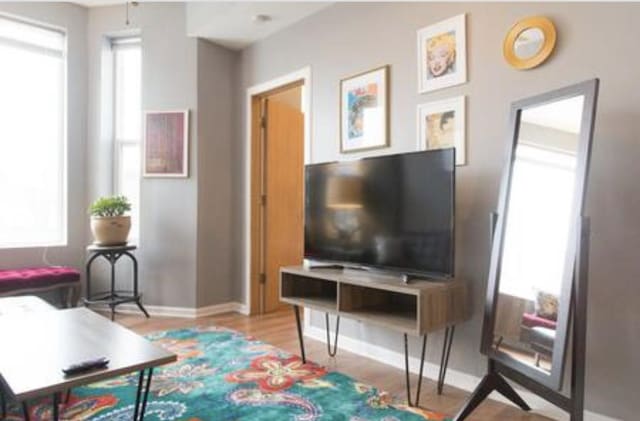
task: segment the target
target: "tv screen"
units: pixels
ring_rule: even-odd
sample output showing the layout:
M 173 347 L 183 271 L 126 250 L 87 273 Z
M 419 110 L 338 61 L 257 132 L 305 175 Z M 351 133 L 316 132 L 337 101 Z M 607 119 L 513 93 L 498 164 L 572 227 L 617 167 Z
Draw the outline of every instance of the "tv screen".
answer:
M 443 149 L 370 158 L 361 160 L 307 165 L 305 169 L 305 258 L 351 266 L 364 266 L 391 270 L 409 274 L 445 276 L 453 276 L 455 169 L 455 149 Z

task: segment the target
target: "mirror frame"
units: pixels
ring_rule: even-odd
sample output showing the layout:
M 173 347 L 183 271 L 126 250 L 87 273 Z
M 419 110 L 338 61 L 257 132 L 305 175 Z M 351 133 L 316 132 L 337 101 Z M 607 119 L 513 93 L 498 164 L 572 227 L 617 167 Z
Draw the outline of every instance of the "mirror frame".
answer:
M 522 374 L 550 388 L 560 390 L 562 386 L 570 324 L 570 315 L 572 303 L 575 263 L 577 258 L 580 220 L 583 215 L 586 190 L 586 182 L 589 168 L 599 80 L 594 79 L 515 102 L 511 106 L 506 164 L 504 170 L 500 187 L 497 216 L 492 238 L 490 265 L 484 316 L 481 352 L 491 359 L 496 360 Z M 518 140 L 520 118 L 523 110 L 577 96 L 584 96 L 583 109 L 578 141 L 575 186 L 571 213 L 569 239 L 562 281 L 557 323 L 557 333 L 553 349 L 551 372 L 546 372 L 532 365 L 528 365 L 493 348 L 493 341 L 499 289 L 502 252 L 505 234 L 505 223 L 507 212 L 513 166 L 515 159 L 515 148 Z
M 504 39 L 503 48 L 503 54 L 506 61 L 513 67 L 520 70 L 532 69 L 542 64 L 551 55 L 554 50 L 557 36 L 555 26 L 551 20 L 543 16 L 536 16 L 522 19 L 512 26 Z M 520 34 L 529 29 L 538 28 L 544 33 L 544 41 L 540 49 L 533 56 L 526 58 L 520 58 L 515 53 L 515 44 Z

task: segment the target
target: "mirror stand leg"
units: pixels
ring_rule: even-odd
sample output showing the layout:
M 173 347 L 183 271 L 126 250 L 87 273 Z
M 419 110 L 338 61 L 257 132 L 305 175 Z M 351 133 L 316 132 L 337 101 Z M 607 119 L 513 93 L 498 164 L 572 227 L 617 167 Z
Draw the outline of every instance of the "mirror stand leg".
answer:
M 480 403 L 485 400 L 490 393 L 494 391 L 498 392 L 525 411 L 529 411 L 531 409 L 528 405 L 513 388 L 503 377 L 496 373 L 491 372 L 485 376 L 458 413 L 453 419 L 455 421 L 461 421 L 471 414 Z
M 405 332 L 404 337 L 405 370 L 406 379 L 407 399 L 408 406 L 413 407 L 418 407 L 419 405 L 421 386 L 423 378 L 424 363 L 427 338 L 427 334 L 423 335 L 422 349 L 421 354 L 420 367 L 418 377 L 417 389 L 416 393 L 415 402 L 412 403 L 412 398 L 410 382 L 409 360 L 408 343 L 408 337 Z
M 333 347 L 331 346 L 330 335 L 330 331 L 329 314 L 325 313 L 326 334 L 327 340 L 327 349 L 329 357 L 335 357 L 337 352 L 338 336 L 339 332 L 340 316 L 336 316 L 336 326 L 334 336 L 334 342 Z

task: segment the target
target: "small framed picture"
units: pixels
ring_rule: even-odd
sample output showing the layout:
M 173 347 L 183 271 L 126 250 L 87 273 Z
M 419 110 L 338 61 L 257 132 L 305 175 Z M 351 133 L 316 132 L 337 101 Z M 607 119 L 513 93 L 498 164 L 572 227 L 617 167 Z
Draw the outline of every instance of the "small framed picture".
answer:
M 188 177 L 188 164 L 189 150 L 188 146 L 189 130 L 189 113 L 187 109 L 178 111 L 146 111 L 144 123 L 143 170 L 143 177 Z
M 466 55 L 466 15 L 462 14 L 418 30 L 417 34 L 418 50 L 418 92 L 423 93 L 457 85 L 467 82 Z
M 389 66 L 385 66 L 340 80 L 340 131 L 341 153 L 347 153 L 385 147 L 389 146 L 388 107 L 388 78 Z
M 465 97 L 461 96 L 454 98 L 417 105 L 417 114 L 418 150 L 425 150 L 438 149 L 452 147 L 456 147 L 456 165 L 466 165 L 466 145 L 465 139 L 466 135 L 465 124 Z

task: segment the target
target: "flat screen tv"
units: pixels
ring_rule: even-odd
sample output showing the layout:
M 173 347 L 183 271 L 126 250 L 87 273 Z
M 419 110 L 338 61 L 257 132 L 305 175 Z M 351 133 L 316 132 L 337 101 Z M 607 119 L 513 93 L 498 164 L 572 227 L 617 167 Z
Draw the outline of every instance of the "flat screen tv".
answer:
M 455 150 L 451 148 L 370 158 L 360 160 L 307 165 L 305 169 L 305 259 L 346 266 L 377 268 L 410 275 L 427 275 L 433 277 L 453 277 L 454 268 Z

